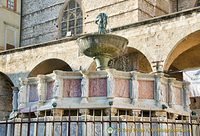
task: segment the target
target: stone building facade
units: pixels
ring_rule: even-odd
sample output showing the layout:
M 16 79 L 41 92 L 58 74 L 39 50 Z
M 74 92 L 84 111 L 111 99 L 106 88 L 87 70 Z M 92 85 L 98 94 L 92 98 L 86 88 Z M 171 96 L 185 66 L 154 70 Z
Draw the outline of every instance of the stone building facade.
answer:
M 20 39 L 20 21 L 21 5 L 21 1 L 19 0 L 13 0 L 15 1 L 9 0 L 0 0 L 0 51 L 8 50 L 19 47 Z M 1 72 L 0 73 L 0 110 L 1 114 L 0 115 L 0 119 L 2 119 L 6 116 L 11 112 L 12 112 L 12 89 L 11 87 L 13 86 L 12 82 L 8 77 L 8 76 Z
M 7 50 L 12 49 L 18 47 L 19 47 L 20 41 L 20 23 L 21 5 L 21 1 L 19 0 L 13 0 L 15 1 L 9 0 L 0 0 L 0 35 L 0 50 Z
M 94 0 L 78 0 L 80 4 L 83 11 L 83 33 L 89 33 L 98 31 L 93 22 L 97 14 L 101 12 L 105 12 L 109 17 L 109 24 L 108 29 L 110 29 L 121 26 L 145 20 L 151 18 L 156 17 L 183 10 L 195 7 L 197 4 L 197 0 L 189 0 L 191 1 L 185 0 L 115 0 L 103 1 L 99 0 L 94 2 Z M 65 7 L 69 1 L 61 0 L 50 0 L 38 1 L 24 0 L 22 4 L 23 9 L 22 10 L 22 35 L 21 46 L 25 46 L 30 45 L 41 43 L 58 39 L 60 39 L 60 21 L 62 17 L 63 13 Z

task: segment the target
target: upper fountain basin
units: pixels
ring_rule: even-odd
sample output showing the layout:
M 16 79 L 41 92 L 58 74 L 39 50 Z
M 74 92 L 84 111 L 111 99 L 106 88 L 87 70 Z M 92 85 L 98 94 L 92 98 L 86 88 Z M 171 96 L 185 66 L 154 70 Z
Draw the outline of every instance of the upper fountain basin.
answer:
M 87 56 L 91 57 L 100 56 L 106 56 L 104 55 L 111 57 L 111 58 L 119 56 L 121 54 L 122 54 L 128 43 L 128 40 L 125 38 L 120 36 L 109 34 L 89 34 L 84 36 L 83 36 L 77 39 L 77 43 L 79 46 L 80 52 Z

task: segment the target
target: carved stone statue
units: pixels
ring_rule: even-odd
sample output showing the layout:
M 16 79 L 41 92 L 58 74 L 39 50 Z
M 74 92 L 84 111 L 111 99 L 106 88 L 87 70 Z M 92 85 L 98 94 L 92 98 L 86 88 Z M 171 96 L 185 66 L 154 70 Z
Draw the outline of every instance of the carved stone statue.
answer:
M 57 77 L 54 83 L 53 94 L 54 98 L 57 98 L 59 95 L 59 79 Z
M 25 104 L 26 102 L 26 98 L 27 84 L 29 82 L 21 78 L 19 79 L 20 81 L 20 87 L 18 95 L 18 104 L 21 109 Z
M 88 97 L 88 91 L 89 81 L 87 76 L 83 74 L 83 77 L 81 83 L 82 96 L 87 97 Z
M 107 87 L 108 93 L 108 97 L 113 97 L 114 93 L 115 83 L 114 76 L 112 72 L 112 71 L 107 70 L 108 75 L 107 76 Z
M 100 13 L 96 18 L 95 22 L 98 26 L 98 30 L 99 34 L 105 34 L 106 33 L 107 19 L 108 18 L 106 14 L 104 13 Z

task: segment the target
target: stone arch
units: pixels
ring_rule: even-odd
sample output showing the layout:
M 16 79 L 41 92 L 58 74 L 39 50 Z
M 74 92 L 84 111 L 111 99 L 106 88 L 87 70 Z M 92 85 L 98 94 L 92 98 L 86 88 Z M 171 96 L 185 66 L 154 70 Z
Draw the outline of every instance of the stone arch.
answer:
M 182 80 L 183 75 L 182 74 L 181 70 L 191 69 L 195 68 L 200 67 L 200 38 L 199 40 L 200 34 L 200 30 L 198 30 L 188 35 L 184 38 L 179 41 L 170 52 L 166 59 L 164 63 L 164 70 L 166 71 L 170 71 L 174 74 L 170 74 L 170 76 L 174 77 L 180 80 Z
M 14 87 L 14 85 L 10 78 L 5 74 L 1 72 L 0 73 L 0 120 L 6 119 L 5 118 L 5 116 L 9 115 L 12 111 L 13 107 L 12 106 L 12 93 L 13 95 L 12 87 Z
M 72 71 L 72 68 L 64 61 L 60 59 L 52 58 L 53 59 L 48 59 L 41 62 L 36 66 L 33 69 L 29 74 L 28 77 L 35 77 L 40 74 L 44 74 L 43 75 L 52 73 L 54 69 L 55 70 L 71 71 Z
M 166 60 L 165 61 L 164 66 L 164 70 L 169 70 L 170 67 L 174 61 L 178 59 L 178 57 L 181 57 L 181 55 L 185 55 L 183 54 L 187 52 L 185 51 L 190 51 L 193 47 L 197 46 L 197 49 L 200 44 L 200 37 L 199 39 L 200 34 L 200 30 L 196 31 L 188 35 L 179 41 L 173 48 L 168 55 Z M 188 67 L 183 67 L 186 68 L 190 68 Z
M 109 66 L 112 68 L 122 71 L 138 71 L 144 73 L 148 73 L 152 72 L 152 68 L 150 63 L 145 55 L 138 50 L 134 48 L 130 47 L 127 47 L 123 55 L 120 56 L 111 60 L 109 63 Z M 89 66 L 88 70 L 96 70 L 96 63 L 94 62 Z M 129 63 L 127 66 L 123 66 L 123 63 L 119 63 L 124 61 L 123 60 L 125 60 L 124 63 Z M 111 66 L 110 62 L 114 64 Z M 131 64 L 133 65 L 128 65 Z
M 58 18 L 58 38 L 62 38 L 61 33 L 62 26 L 61 28 L 62 19 L 64 14 L 65 9 L 69 3 L 70 1 L 74 1 L 78 3 L 80 5 L 81 9 L 83 16 L 82 14 L 83 19 L 83 23 L 84 21 L 84 17 L 85 13 L 84 10 L 85 12 L 84 7 L 82 3 L 82 0 L 66 0 L 60 11 Z M 82 33 L 84 32 L 84 23 L 82 25 L 83 25 L 82 28 L 83 28 L 83 32 Z
M 194 6 L 192 7 L 195 7 L 200 6 L 200 0 L 194 0 L 193 4 Z

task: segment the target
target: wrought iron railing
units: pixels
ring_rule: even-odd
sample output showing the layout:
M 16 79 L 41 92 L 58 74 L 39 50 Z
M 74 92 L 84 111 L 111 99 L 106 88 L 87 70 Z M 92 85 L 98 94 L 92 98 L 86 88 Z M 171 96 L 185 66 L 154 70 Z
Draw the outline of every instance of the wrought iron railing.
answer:
M 68 110 L 64 112 L 59 116 L 56 115 L 55 111 L 51 112 L 45 111 L 43 116 L 39 118 L 39 114 L 34 118 L 32 113 L 27 113 L 27 115 L 24 114 L 24 118 L 21 114 L 10 120 L 0 122 L 0 135 L 3 136 L 39 136 L 104 136 L 108 135 L 117 136 L 160 136 L 165 135 L 180 136 L 200 136 L 200 118 L 196 116 L 185 117 L 187 116 L 178 117 L 178 120 L 169 119 L 169 112 L 166 117 L 162 116 L 156 117 L 154 111 L 145 112 L 141 112 L 138 114 L 130 115 L 130 110 L 123 110 L 125 111 L 118 110 L 113 116 L 113 112 L 110 108 L 110 113 L 105 115 L 103 110 L 90 110 L 91 113 L 85 111 L 81 116 L 79 110 Z

